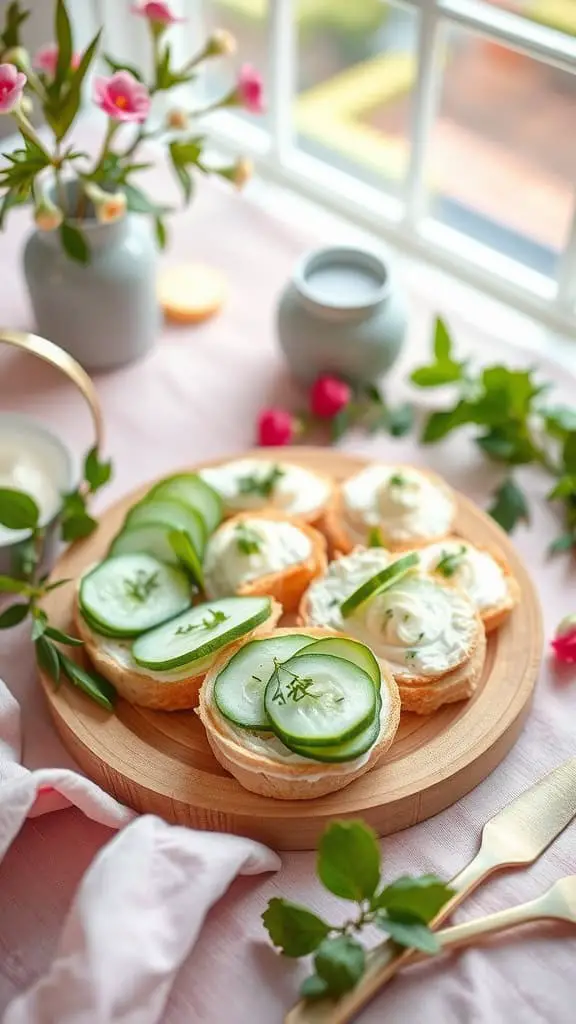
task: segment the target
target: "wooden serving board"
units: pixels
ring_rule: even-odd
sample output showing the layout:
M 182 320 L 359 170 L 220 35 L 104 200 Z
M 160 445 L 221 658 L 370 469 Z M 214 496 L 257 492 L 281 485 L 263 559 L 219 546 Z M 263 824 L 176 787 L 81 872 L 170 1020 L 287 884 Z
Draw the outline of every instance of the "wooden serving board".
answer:
M 350 816 L 363 818 L 383 835 L 411 826 L 452 804 L 483 780 L 511 749 L 528 714 L 540 660 L 542 645 L 541 615 L 534 587 L 514 548 L 498 525 L 468 500 L 459 495 L 456 530 L 463 537 L 483 545 L 499 545 L 519 581 L 523 599 L 506 624 L 490 638 L 482 681 L 473 699 L 448 706 L 428 717 L 404 714 L 397 737 L 384 762 L 341 791 L 310 801 L 279 801 L 249 793 L 216 762 L 210 750 L 202 726 L 194 712 L 160 712 L 139 708 L 119 699 L 115 713 L 110 715 L 66 682 L 57 691 L 48 676 L 41 680 L 54 721 L 65 745 L 87 775 L 122 802 L 142 812 L 154 813 L 177 824 L 250 836 L 279 849 L 313 849 L 329 818 Z M 87 565 L 101 559 L 129 508 L 147 492 L 148 485 L 125 498 L 104 514 L 96 534 L 66 550 L 55 567 L 53 578 L 78 577 Z M 288 460 L 329 474 L 340 480 L 363 467 L 367 460 L 327 449 L 299 448 L 258 451 L 249 455 Z M 51 592 L 44 603 L 52 624 L 63 630 L 72 631 L 73 588 L 68 586 Z M 71 655 L 82 661 L 82 650 L 74 648 Z

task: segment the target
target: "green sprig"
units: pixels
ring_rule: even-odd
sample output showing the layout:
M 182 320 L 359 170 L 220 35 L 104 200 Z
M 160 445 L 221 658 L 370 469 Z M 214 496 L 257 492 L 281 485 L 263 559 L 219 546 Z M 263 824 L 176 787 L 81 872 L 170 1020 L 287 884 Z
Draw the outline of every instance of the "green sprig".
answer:
M 333 925 L 306 907 L 278 897 L 271 899 L 261 918 L 272 942 L 285 956 L 297 958 L 313 954 L 314 972 L 302 984 L 301 995 L 308 1000 L 340 995 L 354 987 L 365 972 L 367 951 L 357 937 L 366 926 L 375 925 L 389 935 L 396 945 L 420 950 L 430 955 L 438 952 L 440 946 L 429 925 L 454 892 L 434 875 L 403 876 L 388 885 L 382 882 L 380 849 L 375 833 L 361 821 L 333 821 L 321 837 L 317 859 L 317 874 L 324 887 L 336 896 L 356 904 L 357 913 L 341 925 Z

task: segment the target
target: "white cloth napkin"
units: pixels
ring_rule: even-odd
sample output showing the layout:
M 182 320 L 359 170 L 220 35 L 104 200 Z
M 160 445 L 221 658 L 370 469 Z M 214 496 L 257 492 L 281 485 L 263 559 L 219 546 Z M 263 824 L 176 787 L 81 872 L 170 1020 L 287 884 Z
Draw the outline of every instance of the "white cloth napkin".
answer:
M 160 1020 L 175 974 L 192 949 L 208 911 L 238 874 L 249 875 L 279 869 L 279 857 L 261 844 L 239 837 L 197 831 L 170 825 L 153 816 L 137 817 L 87 779 L 67 769 L 46 769 L 30 772 L 20 764 L 21 740 L 19 706 L 0 679 L 0 862 L 27 817 L 74 805 L 95 821 L 123 831 L 100 851 L 82 881 L 68 915 L 51 968 L 28 991 L 14 999 L 6 1011 L 3 1024 L 155 1024 Z

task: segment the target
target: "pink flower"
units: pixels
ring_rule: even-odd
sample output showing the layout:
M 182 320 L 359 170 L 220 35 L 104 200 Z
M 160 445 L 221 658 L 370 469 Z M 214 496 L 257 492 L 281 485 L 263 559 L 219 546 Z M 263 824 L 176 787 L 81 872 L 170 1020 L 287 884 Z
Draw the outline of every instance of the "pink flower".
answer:
M 131 9 L 132 13 L 145 17 L 150 21 L 158 25 L 166 26 L 185 21 L 186 19 L 174 15 L 166 2 L 146 2 L 140 5 L 134 5 Z
M 37 70 L 42 71 L 50 78 L 55 78 L 59 51 L 56 43 L 47 43 L 38 50 L 33 59 L 33 65 Z M 81 59 L 80 54 L 73 54 L 71 62 L 72 69 L 77 69 Z
M 576 615 L 570 615 L 561 621 L 557 628 L 555 638 L 551 641 L 551 645 L 555 653 L 556 659 L 561 662 L 572 664 L 576 664 Z
M 18 70 L 13 64 L 6 64 L 2 63 L 0 66 L 0 113 L 7 113 L 13 110 L 20 102 L 27 79 L 26 75 Z
M 288 411 L 278 408 L 262 409 L 257 424 L 257 441 L 260 446 L 280 446 L 289 444 L 299 432 L 299 422 Z
M 265 109 L 263 94 L 263 84 L 262 79 L 258 71 L 249 64 L 244 64 L 240 70 L 236 90 L 236 99 L 239 104 L 252 113 L 257 114 L 263 114 Z
M 97 105 L 112 119 L 124 122 L 142 122 L 146 120 L 150 109 L 150 97 L 146 86 L 136 80 L 133 75 L 126 71 L 118 71 L 109 78 L 97 77 L 94 81 L 94 99 Z
M 312 414 L 324 419 L 332 419 L 349 404 L 351 397 L 351 388 L 347 383 L 337 378 L 326 375 L 318 378 L 312 388 L 310 395 L 310 403 Z

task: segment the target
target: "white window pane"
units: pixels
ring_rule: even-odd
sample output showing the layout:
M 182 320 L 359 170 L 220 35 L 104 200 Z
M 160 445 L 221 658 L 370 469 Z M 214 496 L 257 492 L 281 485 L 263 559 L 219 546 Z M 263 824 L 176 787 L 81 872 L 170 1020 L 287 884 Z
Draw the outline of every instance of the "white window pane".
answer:
M 559 255 L 565 243 L 571 218 L 574 183 L 576 179 L 576 134 L 573 129 L 576 106 L 576 76 L 554 68 L 467 31 L 451 29 L 444 52 L 444 80 L 438 116 L 431 136 L 426 176 L 431 190 L 431 211 L 436 218 L 546 276 L 555 277 Z
M 416 48 L 417 16 L 413 10 L 375 0 L 354 3 L 344 0 L 308 0 L 298 5 L 298 34 L 299 44 L 298 95 L 294 113 L 299 145 L 303 150 L 394 194 L 401 194 L 408 164 L 411 96 L 416 76 Z

